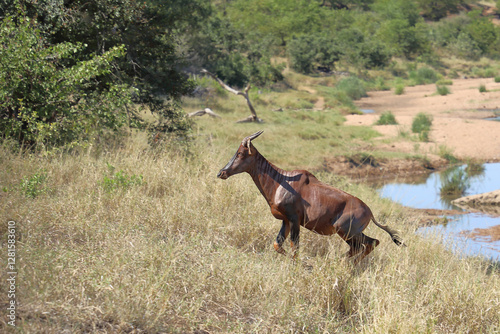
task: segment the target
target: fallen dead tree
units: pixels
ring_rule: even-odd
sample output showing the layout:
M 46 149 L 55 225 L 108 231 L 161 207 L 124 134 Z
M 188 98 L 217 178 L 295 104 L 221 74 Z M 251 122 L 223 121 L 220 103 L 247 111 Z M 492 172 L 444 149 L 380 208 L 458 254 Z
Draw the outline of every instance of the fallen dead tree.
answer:
M 226 90 L 236 95 L 240 95 L 244 97 L 250 110 L 251 114 L 251 115 L 244 119 L 237 121 L 237 123 L 252 122 L 259 122 L 257 123 L 263 122 L 263 120 L 257 117 L 257 114 L 249 98 L 248 92 L 251 86 L 252 85 L 248 84 L 244 91 L 239 91 L 234 89 L 226 84 L 220 79 L 216 76 L 210 72 L 204 69 L 202 69 L 201 73 L 207 74 L 213 78 L 215 80 Z
M 195 111 L 188 114 L 186 115 L 189 117 L 199 116 L 208 115 L 215 118 L 221 118 L 221 116 L 220 116 L 214 112 L 209 108 L 205 108 L 204 110 Z

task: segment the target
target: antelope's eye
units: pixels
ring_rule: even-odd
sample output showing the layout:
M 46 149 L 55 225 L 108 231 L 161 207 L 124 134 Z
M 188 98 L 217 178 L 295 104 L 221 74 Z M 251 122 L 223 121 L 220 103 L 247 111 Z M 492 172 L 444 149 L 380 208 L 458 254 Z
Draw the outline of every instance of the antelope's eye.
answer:
M 237 155 L 240 157 L 243 155 L 242 152 L 238 152 Z

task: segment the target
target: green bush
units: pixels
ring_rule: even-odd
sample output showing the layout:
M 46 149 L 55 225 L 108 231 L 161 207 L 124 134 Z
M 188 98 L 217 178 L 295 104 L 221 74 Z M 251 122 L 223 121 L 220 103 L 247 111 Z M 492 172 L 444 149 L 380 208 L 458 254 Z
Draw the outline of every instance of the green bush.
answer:
M 382 91 L 390 90 L 390 88 L 386 83 L 384 78 L 382 77 L 378 77 L 375 79 L 374 88 L 375 90 Z
M 49 146 L 69 145 L 92 139 L 96 135 L 106 130 L 116 130 L 126 124 L 127 118 L 126 105 L 131 102 L 131 97 L 134 90 L 121 85 L 104 82 L 98 90 L 95 86 L 96 77 L 112 72 L 114 59 L 125 56 L 124 46 L 113 48 L 99 56 L 95 55 L 86 61 L 77 61 L 75 56 L 86 47 L 82 44 L 63 43 L 51 46 L 46 46 L 39 31 L 32 26 L 30 20 L 20 17 L 15 20 L 9 16 L 2 21 L 0 28 L 0 98 L 0 130 L 4 136 L 12 138 L 25 146 Z
M 47 187 L 45 185 L 47 178 L 47 172 L 40 171 L 31 176 L 27 177 L 23 177 L 23 178 L 20 184 L 20 188 L 21 192 L 25 197 L 30 198 L 35 198 L 39 195 L 44 193 L 47 191 Z
M 334 67 L 336 62 L 340 59 L 341 53 L 337 46 L 334 42 L 332 38 L 328 38 L 320 35 L 313 35 L 303 35 L 297 38 L 290 40 L 287 46 L 287 51 L 290 61 L 291 67 L 301 73 L 310 73 L 314 71 L 318 65 L 327 69 L 331 71 Z
M 440 145 L 438 155 L 451 163 L 457 163 L 459 160 L 455 157 L 450 149 L 444 145 Z
M 398 124 L 393 113 L 389 111 L 385 111 L 387 112 L 382 113 L 379 118 L 375 124 L 378 125 L 394 125 Z
M 435 83 L 439 78 L 438 74 L 431 68 L 427 67 L 422 67 L 415 71 L 411 71 L 409 76 L 410 78 L 416 85 L 427 84 Z
M 425 130 L 421 132 L 418 135 L 420 141 L 425 142 L 429 142 L 429 131 Z
M 479 87 L 479 92 L 483 93 L 486 92 L 487 92 L 486 86 L 483 84 L 482 83 Z
M 497 75 L 497 77 L 496 75 L 494 79 L 495 83 L 499 83 L 500 81 L 500 75 Z
M 106 192 L 112 192 L 118 189 L 127 189 L 133 186 L 138 186 L 144 184 L 142 175 L 133 175 L 129 176 L 122 170 L 115 173 L 115 167 L 108 163 L 107 165 L 108 169 L 109 175 L 105 175 L 101 184 L 103 188 Z
M 428 115 L 424 113 L 418 113 L 413 120 L 412 125 L 412 132 L 415 133 L 421 133 L 425 131 L 430 131 L 430 130 L 432 123 L 432 116 Z
M 477 43 L 472 39 L 470 35 L 462 31 L 458 35 L 455 39 L 451 40 L 448 44 L 448 49 L 450 52 L 458 57 L 470 60 L 477 60 L 482 56 L 482 52 Z
M 467 174 L 461 169 L 453 169 L 448 172 L 443 174 L 444 176 L 442 181 L 442 185 L 440 191 L 441 196 L 460 196 L 464 194 L 466 190 L 470 187 L 470 183 Z
M 438 94 L 443 96 L 446 95 L 450 94 L 450 92 L 449 88 L 445 85 L 436 85 L 436 90 Z
M 337 90 L 345 92 L 351 99 L 356 100 L 360 99 L 367 96 L 365 87 L 363 81 L 356 77 L 351 76 L 346 78 L 341 79 L 336 85 Z
M 398 95 L 402 95 L 404 93 L 405 89 L 405 85 L 403 84 L 397 84 L 395 88 L 395 94 Z

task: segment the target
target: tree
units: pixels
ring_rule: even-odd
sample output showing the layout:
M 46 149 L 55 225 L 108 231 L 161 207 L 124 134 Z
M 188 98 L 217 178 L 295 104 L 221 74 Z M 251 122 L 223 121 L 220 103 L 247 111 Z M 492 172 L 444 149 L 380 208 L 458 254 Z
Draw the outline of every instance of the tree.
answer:
M 490 49 L 494 49 L 497 39 L 499 35 L 499 29 L 487 18 L 481 16 L 479 11 L 475 11 L 468 14 L 471 18 L 471 22 L 465 27 L 465 30 L 476 44 L 483 54 L 487 54 Z
M 320 6 L 320 1 L 300 0 L 261 0 L 257 1 L 235 0 L 228 10 L 228 14 L 232 22 L 238 23 L 240 30 L 248 34 L 254 34 L 262 38 L 266 36 L 273 38 L 276 42 L 282 46 L 286 46 L 288 40 L 295 36 L 305 33 L 313 33 L 319 31 L 323 20 Z
M 114 47 L 100 55 L 95 55 L 85 61 L 75 62 L 76 55 L 86 48 L 83 44 L 61 43 L 46 47 L 39 31 L 35 27 L 37 23 L 23 17 L 17 17 L 16 21 L 9 16 L 2 20 L 0 27 L 0 131 L 7 137 L 13 138 L 22 144 L 30 146 L 39 145 L 46 146 L 69 145 L 88 140 L 97 133 L 109 130 L 115 130 L 126 124 L 127 116 L 124 107 L 130 103 L 132 91 L 122 84 L 104 83 L 100 90 L 89 90 L 98 76 L 111 74 L 113 61 L 126 55 L 123 46 Z M 65 63 L 76 63 L 67 67 Z
M 190 65 L 196 68 L 206 68 L 231 86 L 243 87 L 249 82 L 255 85 L 263 86 L 271 82 L 275 82 L 281 80 L 282 76 L 279 70 L 270 63 L 270 53 L 267 46 L 254 41 L 249 41 L 245 34 L 237 30 L 227 17 L 220 17 L 216 14 L 207 19 L 197 32 L 187 37 L 187 46 Z
M 447 16 L 449 12 L 450 13 L 457 13 L 459 9 L 459 6 L 465 2 L 462 0 L 438 0 L 440 1 L 432 0 L 417 0 L 418 7 L 420 8 L 423 17 L 432 20 L 436 21 Z
M 181 70 L 184 58 L 178 53 L 177 35 L 196 28 L 201 19 L 208 15 L 210 6 L 201 0 L 172 0 L 168 2 L 157 0 L 136 1 L 132 0 L 82 0 L 64 1 L 41 0 L 37 1 L 23 0 L 4 0 L 5 4 L 0 15 L 10 12 L 21 12 L 23 16 L 36 20 L 41 37 L 47 45 L 57 45 L 63 43 L 83 44 L 87 46 L 78 50 L 72 57 L 61 60 L 60 65 L 72 66 L 82 61 L 88 61 L 96 55 L 101 56 L 110 50 L 123 45 L 126 53 L 124 57 L 114 59 L 111 63 L 112 70 L 98 75 L 84 88 L 88 92 L 99 92 L 107 89 L 110 84 L 125 86 L 134 91 L 132 102 L 147 106 L 157 118 L 158 122 L 150 127 L 155 131 L 176 132 L 182 133 L 188 129 L 188 123 L 185 122 L 176 102 L 182 95 L 189 94 L 193 88 L 193 84 Z

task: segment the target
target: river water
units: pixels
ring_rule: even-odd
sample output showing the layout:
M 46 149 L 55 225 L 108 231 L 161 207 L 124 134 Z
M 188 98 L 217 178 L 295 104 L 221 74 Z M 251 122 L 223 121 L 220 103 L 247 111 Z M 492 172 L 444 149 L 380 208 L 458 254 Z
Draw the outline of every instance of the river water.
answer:
M 437 234 L 442 236 L 444 242 L 457 252 L 464 255 L 480 255 L 496 261 L 500 260 L 500 241 L 492 242 L 486 237 L 479 239 L 470 238 L 470 232 L 476 229 L 483 229 L 500 225 L 500 218 L 481 213 L 468 213 L 447 217 L 448 223 L 419 228 L 418 233 L 423 234 Z M 394 182 L 388 183 L 378 188 L 378 192 L 383 197 L 388 198 L 405 206 L 421 209 L 452 209 L 462 211 L 464 210 L 451 204 L 451 200 L 461 196 L 452 197 L 443 199 L 440 195 L 440 190 L 446 177 L 451 171 L 445 172 L 436 172 L 421 180 L 409 182 Z M 489 163 L 484 165 L 484 171 L 476 175 L 468 177 L 469 187 L 464 195 L 473 195 L 500 189 L 500 163 Z M 465 170 L 465 165 L 454 168 Z

